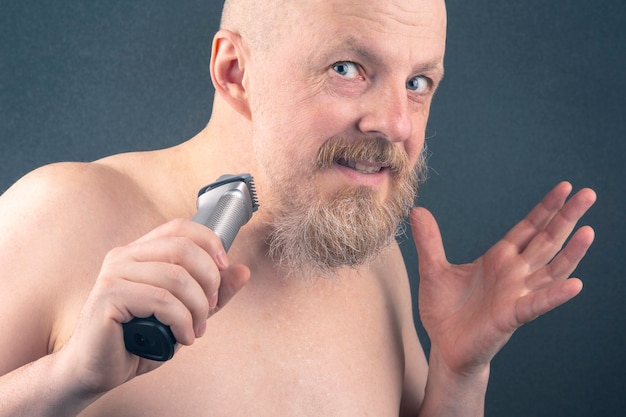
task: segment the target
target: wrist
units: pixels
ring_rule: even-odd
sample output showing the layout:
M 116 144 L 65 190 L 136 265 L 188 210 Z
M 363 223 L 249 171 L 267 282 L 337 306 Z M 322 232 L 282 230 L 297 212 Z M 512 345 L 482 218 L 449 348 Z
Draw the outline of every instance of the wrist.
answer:
M 2 376 L 0 386 L 0 416 L 24 415 L 45 417 L 68 416 L 75 416 L 100 396 L 98 395 L 81 395 L 76 382 L 72 381 L 71 374 L 64 370 L 71 365 L 63 365 L 57 354 L 50 354 Z
M 487 383 L 490 375 L 490 362 L 480 363 L 464 364 L 462 367 L 457 364 L 449 364 L 436 346 L 432 346 L 430 351 L 429 362 L 429 368 L 435 371 L 443 377 L 452 381 L 458 381 L 458 383 L 469 382 L 473 384 L 481 382 Z
M 90 388 L 85 382 L 77 373 L 77 367 L 75 361 L 65 352 L 65 348 L 52 354 L 47 356 L 49 372 L 51 390 L 55 390 L 51 397 L 56 399 L 54 405 L 63 410 L 69 410 L 77 414 L 104 394 L 104 392 L 98 392 Z
M 484 415 L 485 398 L 490 372 L 490 367 L 489 363 L 462 369 L 455 369 L 449 366 L 436 348 L 432 346 L 429 361 L 429 368 L 424 400 L 420 413 L 420 417 L 429 416 L 453 416 L 476 417 Z

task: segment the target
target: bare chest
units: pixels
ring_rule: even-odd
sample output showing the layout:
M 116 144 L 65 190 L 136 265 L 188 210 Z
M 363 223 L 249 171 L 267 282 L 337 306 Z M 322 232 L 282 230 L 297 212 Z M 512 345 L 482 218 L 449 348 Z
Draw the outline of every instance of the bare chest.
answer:
M 282 308 L 271 300 L 252 302 L 244 295 L 209 320 L 208 332 L 192 346 L 181 348 L 173 359 L 152 373 L 139 377 L 104 396 L 85 414 L 92 416 L 270 416 L 397 416 L 401 397 L 404 363 L 400 326 L 385 296 L 356 291 L 351 297 L 300 303 L 298 308 Z

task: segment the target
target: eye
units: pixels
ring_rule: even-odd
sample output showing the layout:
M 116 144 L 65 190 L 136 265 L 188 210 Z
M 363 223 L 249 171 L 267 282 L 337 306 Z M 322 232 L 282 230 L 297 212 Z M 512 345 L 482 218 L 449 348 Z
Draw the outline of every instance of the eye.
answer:
M 406 86 L 411 91 L 418 93 L 426 93 L 430 86 L 430 81 L 427 77 L 423 76 L 416 76 L 407 81 Z
M 357 64 L 347 61 L 341 61 L 333 64 L 333 70 L 340 75 L 347 78 L 352 79 L 356 78 L 358 76 L 359 72 Z

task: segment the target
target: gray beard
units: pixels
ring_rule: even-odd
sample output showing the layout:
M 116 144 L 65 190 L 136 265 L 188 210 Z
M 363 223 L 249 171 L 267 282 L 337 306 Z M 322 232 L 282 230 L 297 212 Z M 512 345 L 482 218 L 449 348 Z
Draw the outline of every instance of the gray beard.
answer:
M 318 196 L 298 199 L 291 195 L 282 195 L 279 213 L 274 213 L 268 241 L 270 256 L 289 277 L 294 275 L 306 278 L 333 276 L 339 268 L 348 267 L 353 268 L 364 265 L 380 255 L 381 251 L 390 245 L 400 230 L 400 226 L 414 204 L 419 183 L 425 171 L 425 162 L 423 156 L 414 170 L 405 169 L 403 173 L 398 173 L 393 176 L 393 187 L 386 201 L 381 202 L 376 192 L 366 187 L 354 187 L 340 191 L 326 200 Z

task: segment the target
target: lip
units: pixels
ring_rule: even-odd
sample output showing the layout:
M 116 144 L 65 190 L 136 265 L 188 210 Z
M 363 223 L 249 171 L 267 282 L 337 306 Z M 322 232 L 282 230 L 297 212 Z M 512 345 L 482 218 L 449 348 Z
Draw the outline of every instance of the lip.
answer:
M 373 174 L 378 172 L 386 167 L 378 163 L 369 161 L 351 159 L 347 160 L 342 158 L 337 161 L 338 165 L 346 166 L 359 172 L 366 174 Z M 365 170 L 366 172 L 361 172 Z M 372 171 L 368 173 L 367 171 Z
M 389 175 L 389 168 L 384 167 L 378 172 L 370 174 L 361 173 L 349 167 L 335 163 L 334 162 L 333 168 L 340 172 L 345 177 L 354 185 L 374 187 L 379 187 L 385 183 Z M 367 165 L 374 166 L 372 163 L 361 162 L 362 164 Z

